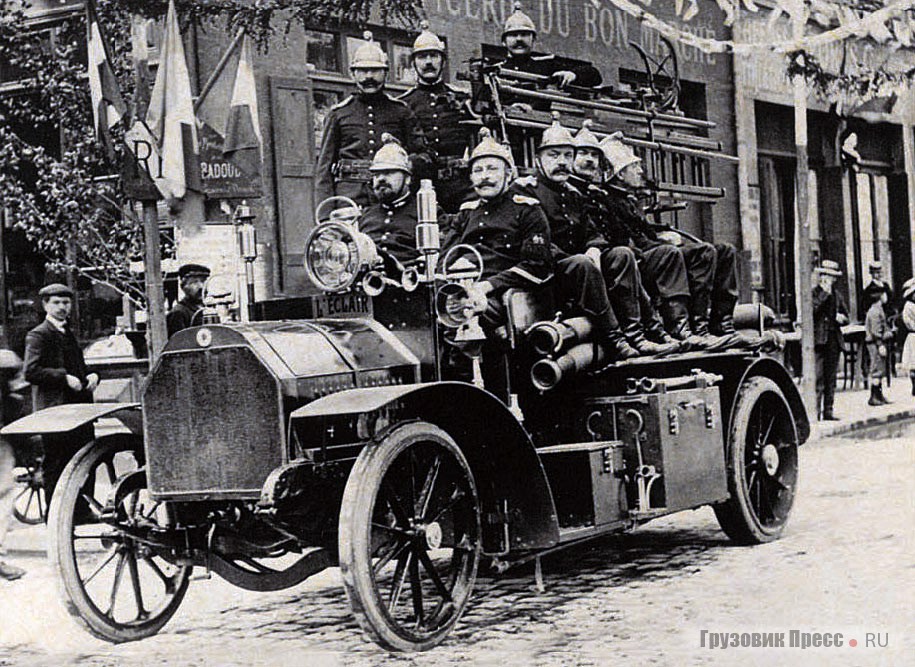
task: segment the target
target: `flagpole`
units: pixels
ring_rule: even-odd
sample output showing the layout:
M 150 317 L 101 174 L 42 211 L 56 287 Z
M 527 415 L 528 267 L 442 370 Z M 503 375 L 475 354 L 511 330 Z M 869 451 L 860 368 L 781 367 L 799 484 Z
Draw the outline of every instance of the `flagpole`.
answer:
M 147 303 L 147 327 L 150 365 L 155 361 L 167 342 L 164 284 L 161 267 L 161 255 L 157 200 L 153 199 L 145 199 L 141 201 L 144 238 L 144 268 Z M 135 119 L 141 119 L 145 116 L 149 98 L 148 90 L 143 89 L 149 82 L 143 70 L 148 67 L 146 58 L 147 48 L 145 41 L 144 19 L 139 14 L 132 14 L 131 19 L 132 54 L 136 85 Z
M 214 68 L 213 72 L 205 83 L 199 95 L 195 104 L 195 112 L 199 104 L 206 96 L 219 77 L 222 71 L 225 67 L 229 59 L 232 57 L 234 48 L 243 38 L 245 33 L 243 28 L 239 28 L 234 38 Z

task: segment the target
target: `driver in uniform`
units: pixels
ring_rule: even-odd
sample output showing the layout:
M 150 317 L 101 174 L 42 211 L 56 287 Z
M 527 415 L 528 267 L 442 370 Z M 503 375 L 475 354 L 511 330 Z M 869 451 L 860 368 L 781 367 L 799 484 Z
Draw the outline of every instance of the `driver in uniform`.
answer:
M 166 316 L 167 331 L 169 338 L 181 330 L 194 326 L 202 324 L 202 318 L 201 314 L 204 306 L 203 297 L 206 282 L 210 275 L 210 271 L 206 266 L 190 263 L 180 266 L 178 271 L 180 287 L 184 296 L 178 300 Z
M 371 32 L 365 32 L 367 43 L 355 50 L 350 66 L 351 73 L 356 83 L 357 91 L 333 107 L 325 118 L 323 139 L 316 167 L 315 199 L 319 202 L 333 195 L 348 197 L 363 207 L 371 202 L 371 175 L 368 169 L 372 156 L 381 146 L 381 136 L 385 131 L 397 137 L 412 156 L 415 168 L 429 162 L 422 131 L 415 116 L 406 103 L 393 99 L 383 91 L 389 65 L 387 55 L 372 39 Z
M 471 178 L 478 199 L 463 204 L 456 216 L 447 216 L 450 232 L 444 248 L 460 243 L 474 245 L 481 254 L 484 264 L 482 280 L 471 288 L 471 299 L 475 312 L 481 313 L 483 328 L 493 329 L 504 321 L 504 308 L 501 297 L 508 288 L 530 288 L 543 285 L 553 278 L 560 303 L 569 302 L 592 319 L 598 338 L 611 362 L 640 356 L 638 352 L 628 344 L 620 329 L 610 304 L 602 277 L 592 262 L 582 255 L 567 257 L 555 264 L 555 279 L 549 224 L 539 202 L 512 189 L 513 164 L 510 149 L 494 140 L 486 128 L 481 131 L 482 140 L 470 156 Z

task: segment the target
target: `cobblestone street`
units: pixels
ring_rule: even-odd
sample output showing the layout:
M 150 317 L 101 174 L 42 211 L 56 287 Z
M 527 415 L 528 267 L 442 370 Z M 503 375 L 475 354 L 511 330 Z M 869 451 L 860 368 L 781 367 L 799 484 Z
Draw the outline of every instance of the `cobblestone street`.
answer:
M 896 432 L 812 442 L 801 449 L 801 490 L 785 539 L 772 544 L 749 548 L 732 546 L 718 528 L 712 511 L 705 509 L 660 520 L 629 535 L 614 537 L 554 555 L 544 561 L 545 593 L 535 591 L 531 568 L 478 581 L 474 601 L 451 637 L 438 649 L 419 655 L 389 655 L 365 639 L 352 618 L 335 569 L 289 591 L 260 594 L 240 591 L 217 579 L 194 582 L 182 608 L 159 636 L 137 643 L 114 646 L 95 640 L 75 627 L 58 601 L 54 584 L 41 550 L 19 551 L 13 538 L 10 559 L 30 571 L 22 581 L 0 584 L 0 665 L 144 665 L 457 665 L 461 664 L 612 665 L 909 665 L 915 650 L 911 621 L 915 576 L 915 441 L 911 425 L 899 425 Z M 786 632 L 806 632 L 843 632 L 842 648 L 701 648 L 701 631 L 718 632 Z M 867 632 L 876 633 L 886 648 L 865 646 Z

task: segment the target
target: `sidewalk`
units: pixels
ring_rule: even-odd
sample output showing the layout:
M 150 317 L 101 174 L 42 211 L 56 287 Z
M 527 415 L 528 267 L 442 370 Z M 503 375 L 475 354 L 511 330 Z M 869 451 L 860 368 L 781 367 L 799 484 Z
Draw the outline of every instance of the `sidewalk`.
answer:
M 907 375 L 902 374 L 892 379 L 892 386 L 888 388 L 884 387 L 884 394 L 891 404 L 877 407 L 867 405 L 870 390 L 861 388 L 844 390 L 838 389 L 835 396 L 834 412 L 840 421 L 818 422 L 813 423 L 811 439 L 833 436 L 872 426 L 911 418 L 915 418 L 915 396 L 912 396 L 910 379 Z M 841 377 L 837 385 L 841 388 Z

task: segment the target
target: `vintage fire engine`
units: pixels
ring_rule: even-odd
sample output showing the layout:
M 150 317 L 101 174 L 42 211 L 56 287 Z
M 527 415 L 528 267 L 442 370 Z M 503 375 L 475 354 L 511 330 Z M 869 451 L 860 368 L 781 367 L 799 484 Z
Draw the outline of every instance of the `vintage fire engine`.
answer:
M 467 287 L 483 270 L 474 248 L 458 246 L 442 253 L 429 187 L 418 196 L 417 266 L 401 271 L 379 255 L 346 206 L 316 213 L 319 223 L 306 242 L 307 272 L 323 293 L 302 303 L 302 319 L 203 325 L 173 335 L 145 382 L 141 404 L 93 404 L 53 407 L 8 425 L 1 433 L 8 438 L 83 432 L 101 420 L 117 419 L 121 427 L 97 432 L 68 463 L 53 497 L 49 519 L 50 559 L 61 581 L 67 608 L 92 634 L 115 643 L 141 639 L 159 632 L 182 603 L 193 571 L 217 574 L 238 587 L 258 591 L 286 589 L 327 568 L 339 566 L 353 612 L 370 637 L 391 650 L 424 650 L 439 644 L 456 625 L 470 598 L 481 561 L 499 571 L 610 532 L 629 531 L 656 517 L 711 504 L 724 532 L 741 545 L 777 540 L 788 521 L 798 483 L 798 448 L 810 436 L 807 416 L 794 384 L 778 359 L 755 351 L 691 352 L 660 359 L 642 358 L 602 368 L 588 341 L 588 321 L 555 315 L 549 294 L 512 291 L 505 295 L 508 317 L 500 336 L 485 338 L 467 306 Z M 700 153 L 675 132 L 667 140 Z

